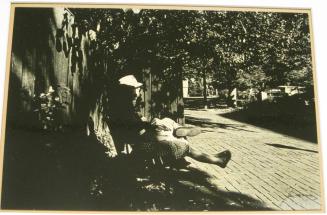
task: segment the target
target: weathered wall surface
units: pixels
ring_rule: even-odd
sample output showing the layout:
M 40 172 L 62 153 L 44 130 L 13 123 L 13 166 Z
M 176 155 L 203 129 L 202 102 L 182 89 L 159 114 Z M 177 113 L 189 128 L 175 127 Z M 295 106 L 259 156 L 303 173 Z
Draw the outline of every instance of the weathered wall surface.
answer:
M 74 16 L 70 11 L 64 8 L 17 8 L 15 12 L 14 30 L 11 59 L 10 85 L 9 90 L 7 125 L 13 127 L 17 127 L 25 129 L 33 129 L 38 128 L 40 119 L 35 111 L 38 107 L 35 106 L 35 101 L 39 98 L 41 94 L 48 94 L 50 86 L 58 96 L 63 107 L 60 110 L 60 122 L 66 129 L 86 129 L 86 125 L 89 120 L 89 115 L 93 119 L 99 140 L 109 147 L 112 141 L 108 127 L 104 122 L 100 103 L 101 89 L 97 86 L 101 78 L 95 70 L 99 68 L 94 67 L 95 61 L 91 56 L 92 54 L 91 42 L 87 31 L 83 32 L 75 23 Z
M 71 53 L 64 53 L 63 48 L 63 37 L 59 37 L 58 29 L 62 29 L 68 35 L 72 36 L 72 30 L 71 25 L 74 21 L 70 13 L 63 8 L 51 9 L 17 8 L 15 12 L 14 31 L 12 50 L 10 84 L 9 109 L 14 115 L 9 116 L 7 120 L 13 120 L 13 123 L 18 122 L 25 124 L 15 113 L 20 113 L 29 115 L 33 109 L 33 99 L 43 93 L 47 93 L 50 86 L 59 91 L 65 91 L 65 95 L 60 96 L 66 108 L 64 112 L 65 116 L 64 118 L 67 123 L 71 122 L 70 113 L 72 109 L 73 101 L 72 92 L 74 89 L 70 87 L 78 84 L 70 73 L 71 57 Z M 65 14 L 67 18 L 67 25 L 63 26 Z M 23 101 L 22 105 L 19 101 Z

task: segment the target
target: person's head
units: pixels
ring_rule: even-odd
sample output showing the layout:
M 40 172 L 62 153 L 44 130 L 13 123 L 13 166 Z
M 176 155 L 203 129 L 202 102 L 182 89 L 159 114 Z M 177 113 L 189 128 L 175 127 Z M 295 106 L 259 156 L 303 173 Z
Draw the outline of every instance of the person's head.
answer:
M 137 79 L 132 75 L 126 75 L 118 80 L 119 82 L 119 84 L 122 90 L 122 96 L 123 96 L 127 99 L 133 102 L 139 97 L 140 93 L 140 88 L 143 84 L 137 81 Z

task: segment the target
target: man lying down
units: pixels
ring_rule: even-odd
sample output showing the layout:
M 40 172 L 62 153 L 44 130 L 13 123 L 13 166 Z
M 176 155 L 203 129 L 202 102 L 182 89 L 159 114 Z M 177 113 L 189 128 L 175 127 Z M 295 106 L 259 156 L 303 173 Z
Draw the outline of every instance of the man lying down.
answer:
M 128 75 L 119 79 L 119 84 L 116 92 L 113 100 L 114 106 L 111 110 L 110 119 L 111 129 L 118 155 L 124 150 L 124 146 L 120 143 L 131 144 L 136 149 L 143 148 L 145 151 L 147 147 L 156 148 L 156 154 L 160 156 L 172 158 L 178 160 L 187 156 L 204 163 L 214 164 L 222 168 L 225 168 L 231 158 L 231 152 L 226 150 L 216 154 L 211 154 L 202 152 L 192 147 L 189 143 L 186 137 L 200 134 L 201 130 L 196 127 L 186 127 L 179 124 L 169 118 L 165 118 L 161 119 L 157 118 L 152 119 L 151 122 L 147 122 L 144 117 L 137 113 L 136 108 L 137 99 L 140 94 L 140 87 L 143 85 L 132 75 Z

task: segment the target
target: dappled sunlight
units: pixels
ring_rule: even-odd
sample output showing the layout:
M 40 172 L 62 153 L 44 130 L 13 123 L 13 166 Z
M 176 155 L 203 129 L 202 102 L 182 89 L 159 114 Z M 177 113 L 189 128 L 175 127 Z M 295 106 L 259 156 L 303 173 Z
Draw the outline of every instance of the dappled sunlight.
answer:
M 6 209 L 25 210 L 141 211 L 245 211 L 315 209 L 320 205 L 318 147 L 307 142 L 317 143 L 312 87 L 312 68 L 307 13 L 279 13 L 271 11 L 251 11 L 185 10 L 118 8 L 72 8 L 56 7 L 42 8 L 16 7 L 15 14 L 8 99 L 1 207 Z M 295 96 L 287 97 L 274 86 L 299 85 Z

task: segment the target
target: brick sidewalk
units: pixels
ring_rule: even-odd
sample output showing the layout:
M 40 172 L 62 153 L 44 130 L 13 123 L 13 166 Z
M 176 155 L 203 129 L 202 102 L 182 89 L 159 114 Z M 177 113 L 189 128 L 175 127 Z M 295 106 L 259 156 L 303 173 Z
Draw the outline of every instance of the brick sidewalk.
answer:
M 232 154 L 232 159 L 226 168 L 222 169 L 214 165 L 210 165 L 198 162 L 192 159 L 188 159 L 194 167 L 207 172 L 210 176 L 207 180 L 218 189 L 220 189 L 231 192 L 238 192 L 249 196 L 263 202 L 268 207 L 277 210 L 319 210 L 321 206 L 319 159 L 319 146 L 315 144 L 250 125 L 231 120 L 218 115 L 217 111 L 211 110 L 185 110 L 186 119 L 190 118 L 208 123 L 202 126 L 203 133 L 189 139 L 192 146 L 204 152 L 213 153 L 217 153 L 222 150 L 227 149 L 231 150 Z

